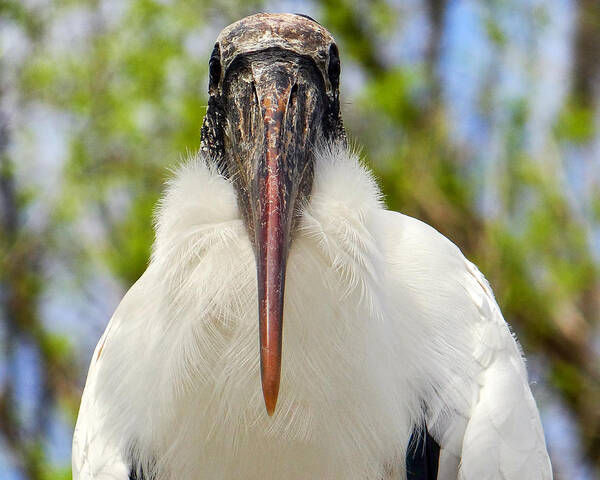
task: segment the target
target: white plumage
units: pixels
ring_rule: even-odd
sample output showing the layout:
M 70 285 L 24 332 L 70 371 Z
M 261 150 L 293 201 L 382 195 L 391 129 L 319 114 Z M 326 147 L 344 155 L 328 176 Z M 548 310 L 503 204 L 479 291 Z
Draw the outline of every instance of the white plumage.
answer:
M 154 472 L 157 480 L 192 479 L 403 479 L 406 448 L 413 426 L 426 422 L 430 433 L 441 446 L 439 479 L 551 480 L 552 476 L 538 412 L 530 390 L 521 351 L 504 321 L 486 280 L 449 240 L 421 221 L 384 209 L 378 187 L 356 155 L 339 146 L 317 152 L 311 199 L 305 206 L 289 252 L 284 313 L 283 367 L 278 406 L 273 418 L 266 415 L 260 387 L 255 257 L 237 205 L 233 185 L 200 157 L 179 168 L 162 201 L 156 218 L 156 237 L 150 266 L 121 302 L 94 352 L 73 441 L 73 471 L 75 480 L 128 479 L 130 457 L 138 458 L 147 479 Z

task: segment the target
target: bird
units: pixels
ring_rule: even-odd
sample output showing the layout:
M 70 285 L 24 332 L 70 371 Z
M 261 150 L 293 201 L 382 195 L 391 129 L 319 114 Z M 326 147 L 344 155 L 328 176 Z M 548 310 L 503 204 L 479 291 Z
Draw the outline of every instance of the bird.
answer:
M 386 209 L 380 188 L 356 148 L 348 142 L 340 111 L 340 54 L 333 36 L 320 23 L 305 15 L 260 13 L 239 20 L 220 32 L 209 59 L 207 110 L 201 130 L 201 149 L 174 171 L 156 210 L 154 243 L 147 269 L 121 300 L 93 354 L 73 437 L 72 462 L 74 480 L 289 479 L 425 480 L 552 479 L 552 471 L 538 409 L 531 392 L 522 349 L 505 321 L 487 280 L 450 240 L 420 220 Z

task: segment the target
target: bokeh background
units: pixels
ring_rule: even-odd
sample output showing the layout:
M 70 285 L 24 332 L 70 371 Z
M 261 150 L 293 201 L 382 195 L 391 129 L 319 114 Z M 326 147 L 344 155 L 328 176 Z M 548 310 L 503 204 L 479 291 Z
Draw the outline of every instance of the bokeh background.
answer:
M 343 113 L 349 134 L 378 175 L 390 207 L 426 221 L 453 240 L 490 280 L 502 309 L 523 344 L 557 479 L 597 479 L 600 460 L 600 1 L 596 0 L 367 0 L 257 1 L 231 0 L 0 0 L 0 479 L 70 479 L 70 441 L 91 351 L 121 297 L 146 267 L 153 235 L 152 212 L 170 168 L 199 147 L 201 121 L 206 110 L 207 62 L 216 34 L 229 23 L 255 11 L 285 11 L 309 14 L 334 32 L 341 51 Z

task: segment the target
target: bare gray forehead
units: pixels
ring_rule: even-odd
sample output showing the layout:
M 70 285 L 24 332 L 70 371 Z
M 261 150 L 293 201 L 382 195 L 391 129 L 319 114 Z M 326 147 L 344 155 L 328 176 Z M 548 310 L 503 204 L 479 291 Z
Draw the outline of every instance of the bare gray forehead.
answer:
M 335 43 L 334 38 L 326 29 L 316 22 L 303 16 L 292 14 L 267 14 L 263 13 L 246 17 L 228 26 L 219 35 L 216 41 L 220 44 L 221 63 L 225 72 L 232 61 L 239 55 L 276 47 L 284 49 L 312 58 L 322 72 L 327 72 L 327 64 L 330 45 Z

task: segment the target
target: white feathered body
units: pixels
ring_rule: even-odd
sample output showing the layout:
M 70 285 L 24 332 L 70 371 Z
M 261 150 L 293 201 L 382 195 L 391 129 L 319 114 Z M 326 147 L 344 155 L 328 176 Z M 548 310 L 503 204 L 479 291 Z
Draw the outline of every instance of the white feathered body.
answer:
M 341 479 L 374 480 L 407 478 L 404 469 L 406 449 L 413 426 L 424 422 L 441 447 L 439 479 L 551 479 L 551 473 L 539 417 L 529 386 L 521 352 L 500 312 L 485 279 L 449 240 L 418 220 L 383 209 L 377 185 L 352 153 L 337 148 L 317 154 L 312 194 L 294 234 L 287 267 L 281 388 L 275 416 L 266 415 L 260 386 L 255 256 L 236 203 L 233 185 L 199 158 L 180 168 L 161 203 L 157 218 L 156 239 L 149 268 L 124 297 L 94 352 L 75 433 L 73 456 L 74 478 L 126 480 L 131 458 L 137 458 L 146 474 L 154 471 L 157 480 L 192 479 Z

